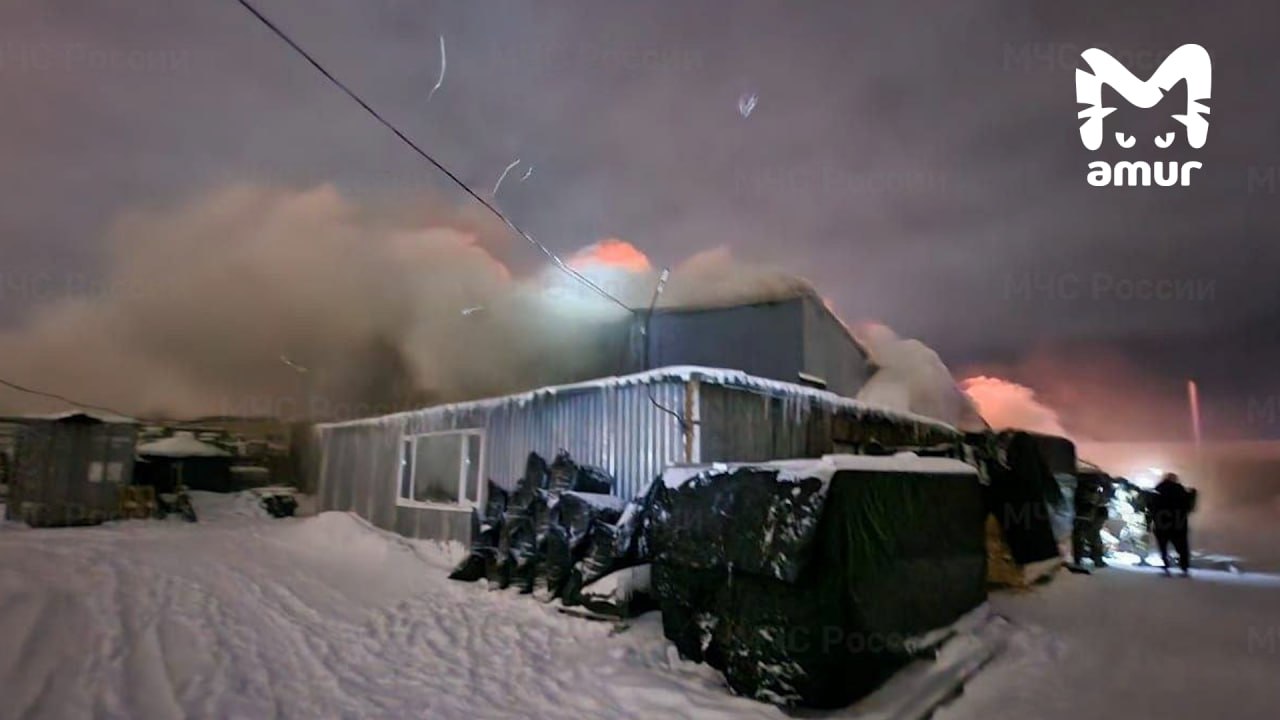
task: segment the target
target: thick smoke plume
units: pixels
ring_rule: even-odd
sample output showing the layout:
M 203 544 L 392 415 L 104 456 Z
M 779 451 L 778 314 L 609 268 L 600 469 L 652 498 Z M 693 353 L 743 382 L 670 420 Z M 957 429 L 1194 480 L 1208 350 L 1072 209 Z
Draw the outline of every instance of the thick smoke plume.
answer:
M 671 268 L 670 277 L 658 301 L 658 307 L 706 307 L 751 302 L 763 302 L 791 297 L 803 292 L 814 292 L 812 286 L 803 279 L 776 269 L 743 262 L 733 257 L 727 246 L 720 246 L 693 254 Z M 648 308 L 661 273 L 641 251 L 626 241 L 612 238 L 595 243 L 573 255 L 567 262 L 633 308 Z
M 624 328 L 631 315 L 549 265 L 529 276 L 515 277 L 489 248 L 528 252 L 494 223 L 477 213 L 426 200 L 410 205 L 381 206 L 353 201 L 330 186 L 301 190 L 235 185 L 175 207 L 131 212 L 109 229 L 105 293 L 59 299 L 38 310 L 24 325 L 0 335 L 0 375 L 20 383 L 143 416 L 246 415 L 348 417 L 443 401 L 478 397 L 604 374 L 618 367 L 628 349 Z M 715 248 L 675 265 L 662 305 L 728 303 L 776 296 L 803 286 L 803 281 L 734 262 L 726 248 Z M 647 307 L 659 273 L 641 252 L 622 240 L 601 241 L 570 258 L 569 263 L 633 307 Z M 0 411 L 61 410 L 58 404 L 7 391 L 0 395 Z
M 918 340 L 901 338 L 889 327 L 876 323 L 866 323 L 855 329 L 855 333 L 879 369 L 858 394 L 858 399 L 873 404 L 943 420 L 964 431 L 982 431 L 986 426 L 970 398 L 958 388 L 952 375 L 936 352 Z
M 609 374 L 633 365 L 628 331 L 633 315 L 547 263 L 531 275 L 513 276 L 494 249 L 528 252 L 485 216 L 428 199 L 409 205 L 358 204 L 328 185 L 306 190 L 234 185 L 175 207 L 135 211 L 119 219 L 109 231 L 105 293 L 60 299 L 40 309 L 24 326 L 0 335 L 0 376 L 143 417 L 190 417 L 213 415 L 337 418 L 380 413 L 437 402 L 480 397 Z M 880 369 L 860 396 L 862 400 L 947 421 L 964 429 L 981 429 L 982 420 L 934 351 L 881 325 L 865 325 L 857 333 Z M 711 306 L 782 299 L 814 289 L 793 274 L 737 261 L 726 247 L 714 247 L 674 264 L 658 306 Z M 565 262 L 631 308 L 648 307 L 661 272 L 634 244 L 611 237 L 571 254 Z M 0 395 L 0 411 L 60 410 L 60 405 L 7 391 Z

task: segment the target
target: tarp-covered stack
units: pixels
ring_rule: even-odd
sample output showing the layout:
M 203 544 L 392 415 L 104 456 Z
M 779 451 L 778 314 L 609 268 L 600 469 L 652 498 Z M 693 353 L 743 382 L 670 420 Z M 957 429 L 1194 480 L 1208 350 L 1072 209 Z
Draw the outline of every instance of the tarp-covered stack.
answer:
M 602 469 L 578 465 L 563 450 L 549 467 L 537 453 L 530 453 L 525 473 L 510 493 L 490 483 L 484 517 L 476 516 L 472 552 L 450 577 L 471 582 L 485 577 L 494 590 L 513 586 L 546 602 L 559 598 L 566 605 L 587 604 L 592 611 L 625 616 L 643 609 L 641 580 L 647 580 L 647 572 L 626 574 L 585 592 L 594 582 L 643 563 L 640 533 L 650 493 L 630 503 L 608 494 L 613 481 Z
M 986 465 L 990 482 L 985 491 L 990 516 L 986 528 L 988 554 L 989 582 L 1000 586 L 1023 587 L 1047 577 L 1062 564 L 1052 520 L 1055 509 L 1065 507 L 1061 489 L 1051 469 L 1069 454 L 1074 465 L 1074 447 L 1068 440 L 1023 432 L 1004 432 L 995 438 L 995 445 Z
M 986 563 L 982 525 L 987 514 L 976 470 L 960 461 L 907 455 L 884 457 L 828 456 L 819 461 L 789 461 L 748 465 L 668 469 L 652 501 L 648 536 L 654 551 L 652 586 L 661 608 L 665 633 L 685 657 L 720 669 L 736 693 L 776 704 L 839 708 L 867 694 L 910 659 L 908 638 L 949 625 L 985 600 Z

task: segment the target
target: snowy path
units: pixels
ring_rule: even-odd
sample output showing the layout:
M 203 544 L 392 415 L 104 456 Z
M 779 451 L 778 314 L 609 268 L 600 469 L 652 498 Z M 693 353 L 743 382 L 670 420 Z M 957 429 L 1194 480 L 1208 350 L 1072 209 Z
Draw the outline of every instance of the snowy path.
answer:
M 435 548 L 375 531 L 347 514 L 273 522 L 227 500 L 202 507 L 203 522 L 131 522 L 97 528 L 36 530 L 0 525 L 0 718 L 269 718 L 273 717 L 580 718 L 784 718 L 776 709 L 729 695 L 714 671 L 674 660 L 654 614 L 613 636 L 610 625 L 562 616 L 529 598 L 444 579 L 450 560 Z M 1208 575 L 1187 581 L 1116 570 L 1088 578 L 1065 576 L 1035 594 L 998 597 L 993 604 L 1022 628 L 1009 651 L 973 681 L 963 697 L 938 713 L 939 720 L 972 718 L 1197 717 L 1271 718 L 1280 716 L 1280 636 L 1280 580 Z
M 1050 586 L 1029 594 L 996 596 L 992 604 L 1024 629 L 1005 653 L 967 686 L 963 699 L 938 713 L 936 720 L 1008 718 L 1232 718 L 1236 720 L 1273 720 L 1280 716 L 1280 576 L 1240 576 L 1222 572 L 1200 571 L 1191 579 L 1163 577 L 1159 571 L 1111 568 L 1087 577 L 1062 573 Z
M 100 528 L 39 530 L 0 528 L 0 718 L 341 717 L 519 718 L 540 717 L 781 717 L 769 707 L 726 695 L 717 676 L 705 668 L 670 661 L 655 618 L 647 618 L 624 633 L 610 637 L 611 626 L 562 616 L 532 600 L 444 579 L 448 560 L 425 545 L 411 544 L 370 529 L 347 515 L 329 514 L 303 520 L 274 521 L 235 515 L 199 523 L 133 522 Z

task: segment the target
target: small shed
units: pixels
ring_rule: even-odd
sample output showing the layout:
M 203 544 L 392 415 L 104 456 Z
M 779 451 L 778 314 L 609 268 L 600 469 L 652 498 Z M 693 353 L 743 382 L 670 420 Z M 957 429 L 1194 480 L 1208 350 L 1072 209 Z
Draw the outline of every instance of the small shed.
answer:
M 231 471 L 232 455 L 228 451 L 198 439 L 189 431 L 178 431 L 172 436 L 139 445 L 136 450 L 140 461 L 137 483 L 155 487 L 157 493 L 171 493 L 180 483 L 189 489 L 219 492 L 230 492 L 236 488 Z
M 33 526 L 65 526 L 95 524 L 120 516 L 120 488 L 131 481 L 137 432 L 137 421 L 121 416 L 78 410 L 63 413 L 0 418 L 0 435 L 4 436 L 12 457 L 8 460 L 9 488 L 6 512 L 7 519 L 24 521 Z

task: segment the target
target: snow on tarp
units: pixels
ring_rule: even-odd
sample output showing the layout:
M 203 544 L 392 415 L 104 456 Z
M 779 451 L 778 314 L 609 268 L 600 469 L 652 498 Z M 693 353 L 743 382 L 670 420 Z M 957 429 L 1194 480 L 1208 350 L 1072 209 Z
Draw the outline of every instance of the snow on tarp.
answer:
M 580 599 L 583 606 L 595 613 L 616 617 L 631 617 L 655 607 L 651 595 L 651 564 L 642 564 L 615 571 L 583 587 L 580 593 Z
M 832 463 L 836 470 L 855 470 L 885 472 L 910 472 L 936 474 L 949 474 L 976 475 L 977 471 L 974 467 L 956 459 L 930 456 L 920 456 L 912 452 L 904 452 L 889 456 L 829 455 L 823 457 L 822 461 Z
M 614 496 L 592 493 L 566 492 L 561 494 L 560 499 L 553 510 L 551 521 L 567 530 L 570 547 L 576 551 L 589 535 L 591 527 L 598 519 L 609 524 L 615 524 L 625 509 L 626 502 Z
M 801 459 L 739 464 L 716 463 L 699 466 L 678 466 L 663 472 L 662 483 L 667 492 L 658 495 L 654 512 L 659 520 L 650 539 L 668 560 L 688 567 L 729 568 L 766 575 L 785 582 L 795 582 L 805 568 L 831 480 L 837 472 L 889 474 L 923 474 L 962 477 L 977 481 L 977 469 L 960 461 L 948 458 L 924 457 L 906 451 L 892 456 L 828 455 L 818 459 Z
M 601 510 L 610 510 L 618 513 L 622 513 L 628 503 L 621 498 L 611 495 L 596 493 L 591 493 L 576 491 L 567 491 L 561 494 L 561 501 L 566 497 L 572 497 L 576 500 L 580 500 Z
M 269 518 L 267 511 L 262 507 L 259 496 L 249 491 L 234 493 L 221 493 L 197 490 L 188 491 L 192 505 L 201 521 L 212 521 L 219 522 L 234 518 Z
M 196 439 L 193 434 L 187 431 L 178 431 L 173 436 L 138 445 L 137 450 L 138 455 L 176 458 L 191 457 L 230 457 L 230 453 L 216 446 Z
M 778 481 L 786 481 L 804 477 L 818 478 L 827 483 L 837 470 L 854 470 L 888 472 L 913 472 L 972 475 L 978 473 L 974 467 L 956 459 L 926 456 L 920 456 L 913 452 L 901 452 L 896 454 L 883 456 L 840 454 L 825 455 L 817 459 L 802 459 L 782 460 L 754 463 L 715 463 L 696 465 L 677 465 L 667 469 L 662 475 L 663 483 L 669 488 L 677 488 L 695 477 L 720 475 L 744 468 L 760 468 L 778 471 Z

